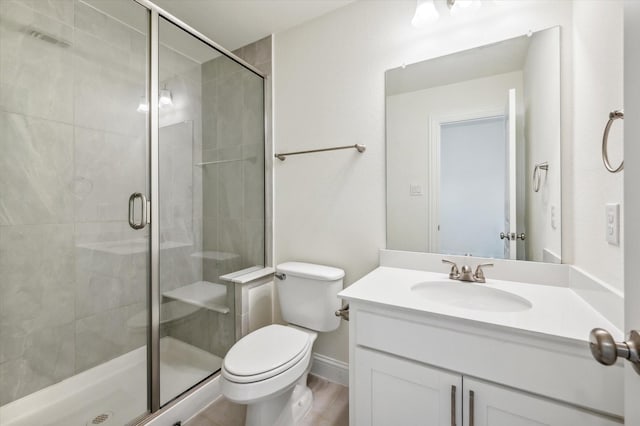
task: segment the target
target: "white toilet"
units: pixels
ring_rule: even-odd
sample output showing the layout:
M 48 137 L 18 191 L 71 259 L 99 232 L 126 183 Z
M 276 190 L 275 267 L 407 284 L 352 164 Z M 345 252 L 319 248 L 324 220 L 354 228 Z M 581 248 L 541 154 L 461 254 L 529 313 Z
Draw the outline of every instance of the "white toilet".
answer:
M 317 336 L 317 331 L 324 332 L 335 330 L 341 321 L 334 313 L 342 305 L 336 294 L 342 290 L 344 271 L 338 268 L 299 262 L 287 262 L 277 266 L 277 286 L 283 319 L 290 325 L 269 325 L 253 332 L 240 339 L 229 351 L 223 361 L 221 376 L 222 394 L 235 403 L 248 404 L 246 426 L 283 426 L 294 425 L 310 410 L 312 403 L 312 394 L 306 384 L 311 365 L 312 346 Z

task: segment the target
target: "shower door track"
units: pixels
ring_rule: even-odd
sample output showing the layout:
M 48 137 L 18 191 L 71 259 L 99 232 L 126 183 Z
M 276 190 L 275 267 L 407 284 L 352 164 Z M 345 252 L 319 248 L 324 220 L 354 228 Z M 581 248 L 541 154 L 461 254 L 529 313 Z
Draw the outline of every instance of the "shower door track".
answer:
M 175 25 L 235 62 L 262 78 L 264 82 L 268 78 L 266 74 L 213 41 L 198 31 L 148 0 L 132 0 L 149 10 L 150 17 L 149 24 L 147 78 L 147 99 L 149 99 L 148 134 L 150 197 L 150 216 L 151 234 L 149 240 L 150 266 L 148 288 L 149 317 L 148 319 L 149 329 L 147 347 L 148 391 L 148 404 L 149 414 L 143 418 L 139 424 L 143 424 L 154 418 L 161 408 L 160 393 L 160 268 L 159 257 L 160 253 L 159 234 L 159 206 L 157 201 L 159 196 L 159 123 L 158 97 L 159 93 L 159 25 L 161 17 Z M 169 406 L 184 398 L 207 382 L 207 379 L 167 405 Z M 266 93 L 268 93 L 265 86 L 265 105 L 268 105 Z M 269 109 L 265 109 L 265 126 L 267 116 Z M 265 127 L 265 141 L 268 134 Z

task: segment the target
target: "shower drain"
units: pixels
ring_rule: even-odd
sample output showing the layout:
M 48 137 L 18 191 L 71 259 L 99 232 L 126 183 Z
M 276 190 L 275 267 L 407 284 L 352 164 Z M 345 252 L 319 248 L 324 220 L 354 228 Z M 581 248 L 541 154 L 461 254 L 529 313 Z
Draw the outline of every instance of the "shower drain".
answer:
M 103 413 L 96 416 L 91 420 L 87 422 L 87 426 L 98 425 L 100 425 L 105 426 L 109 424 L 112 418 L 113 414 L 112 412 L 105 412 L 107 413 Z

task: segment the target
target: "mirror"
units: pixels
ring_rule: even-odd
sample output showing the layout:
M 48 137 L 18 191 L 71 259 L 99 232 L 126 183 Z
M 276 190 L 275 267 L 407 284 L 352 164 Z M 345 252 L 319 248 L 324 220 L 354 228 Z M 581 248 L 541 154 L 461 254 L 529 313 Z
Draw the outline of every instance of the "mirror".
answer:
M 387 249 L 561 263 L 560 27 L 555 27 L 542 31 L 386 71 L 387 199 Z

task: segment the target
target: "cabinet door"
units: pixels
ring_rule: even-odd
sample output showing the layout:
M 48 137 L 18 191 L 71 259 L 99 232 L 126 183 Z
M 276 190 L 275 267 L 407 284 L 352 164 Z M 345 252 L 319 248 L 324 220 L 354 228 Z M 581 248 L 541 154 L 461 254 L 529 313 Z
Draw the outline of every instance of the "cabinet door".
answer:
M 358 347 L 355 351 L 355 360 L 353 364 L 355 369 L 355 408 L 352 412 L 355 418 L 351 418 L 351 425 L 360 426 L 385 426 L 394 425 L 411 426 L 415 425 L 430 426 L 461 426 L 462 422 L 461 398 L 462 388 L 462 379 L 460 375 L 450 373 L 415 362 L 378 352 Z
M 483 382 L 465 377 L 463 381 L 464 391 L 463 396 L 465 417 L 463 426 L 604 426 L 619 426 L 622 422 L 585 411 L 563 404 L 497 385 Z

